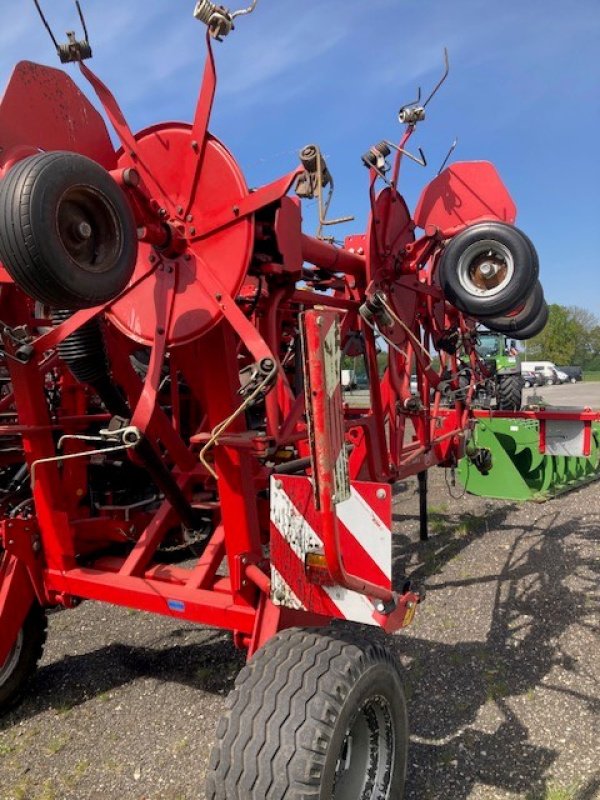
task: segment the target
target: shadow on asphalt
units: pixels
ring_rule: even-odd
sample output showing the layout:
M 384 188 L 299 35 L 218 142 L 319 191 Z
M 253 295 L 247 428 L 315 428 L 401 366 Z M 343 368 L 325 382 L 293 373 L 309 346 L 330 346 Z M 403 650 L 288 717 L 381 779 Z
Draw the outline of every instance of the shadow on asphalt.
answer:
M 598 609 L 591 599 L 600 582 L 600 563 L 580 558 L 568 542 L 569 535 L 596 536 L 600 520 L 588 518 L 585 524 L 575 519 L 566 525 L 555 525 L 556 514 L 544 514 L 526 528 L 512 528 L 505 523 L 511 508 L 501 508 L 457 540 L 453 535 L 455 516 L 449 531 L 433 534 L 430 541 L 422 544 L 402 535 L 395 537 L 395 566 L 404 574 L 411 556 L 419 555 L 421 563 L 411 574 L 419 581 L 442 570 L 443 566 L 490 529 L 516 532 L 502 568 L 497 574 L 439 582 L 429 588 L 430 592 L 479 584 L 496 584 L 492 621 L 486 641 L 464 641 L 454 644 L 409 637 L 396 637 L 395 645 L 407 663 L 406 676 L 412 732 L 406 800 L 467 800 L 477 782 L 534 800 L 545 797 L 549 770 L 559 751 L 530 743 L 528 729 L 506 700 L 533 691 L 556 665 L 576 674 L 577 666 L 560 647 L 560 636 L 571 624 L 590 625 Z M 0 722 L 1 730 L 48 709 L 65 710 L 143 677 L 181 683 L 200 690 L 222 694 L 229 691 L 244 659 L 222 632 L 213 632 L 199 644 L 178 642 L 189 633 L 189 628 L 180 628 L 144 647 L 113 644 L 83 655 L 68 656 L 39 670 L 30 700 Z M 484 704 L 494 702 L 504 719 L 492 734 L 471 728 Z M 565 686 L 545 683 L 544 690 L 568 694 L 587 704 L 594 711 L 600 711 L 599 700 Z M 593 800 L 600 788 L 600 776 L 595 775 L 578 792 L 576 800 Z M 567 577 L 576 575 L 585 588 L 576 592 L 565 583 Z
M 190 635 L 190 627 L 174 630 L 147 646 L 132 646 L 115 643 L 81 655 L 68 656 L 39 669 L 27 700 L 14 711 L 0 720 L 0 730 L 5 730 L 25 719 L 31 718 L 47 710 L 54 710 L 60 713 L 75 707 L 92 699 L 142 678 L 149 678 L 184 684 L 194 689 L 217 694 L 226 694 L 232 689 L 235 677 L 246 661 L 227 636 L 220 631 L 203 638 L 201 643 L 177 643 L 179 639 Z
M 408 660 L 407 678 L 412 734 L 406 800 L 466 800 L 477 783 L 518 794 L 529 800 L 547 798 L 549 770 L 559 751 L 531 744 L 528 729 L 507 702 L 508 698 L 533 692 L 556 665 L 576 676 L 578 664 L 560 648 L 560 637 L 570 625 L 591 626 L 598 613 L 597 592 L 600 585 L 600 562 L 580 558 L 568 544 L 568 536 L 597 536 L 600 519 L 555 526 L 556 514 L 543 514 L 529 527 L 513 529 L 517 532 L 500 573 L 434 584 L 428 592 L 479 584 L 497 585 L 491 623 L 486 641 L 462 641 L 456 645 L 409 637 L 396 639 L 398 651 Z M 419 550 L 425 563 L 416 571 L 423 575 L 429 554 L 434 553 L 436 571 L 482 534 L 477 530 L 453 544 L 450 536 L 433 537 L 428 543 L 400 543 L 397 554 L 403 569 L 408 551 Z M 491 700 L 504 718 L 493 734 L 466 728 L 476 721 L 481 708 Z M 594 713 L 600 713 L 600 700 L 571 688 L 544 682 L 544 690 L 569 695 L 584 703 Z M 576 800 L 593 800 L 600 786 L 600 772 L 576 793 Z M 486 518 L 488 528 L 510 530 L 503 509 Z M 585 589 L 575 591 L 564 583 L 567 576 L 576 576 Z

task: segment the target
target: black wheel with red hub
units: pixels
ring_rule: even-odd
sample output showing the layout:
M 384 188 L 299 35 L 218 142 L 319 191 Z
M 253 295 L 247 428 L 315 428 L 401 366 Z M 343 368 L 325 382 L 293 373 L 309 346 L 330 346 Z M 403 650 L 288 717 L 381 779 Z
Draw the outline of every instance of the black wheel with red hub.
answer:
M 333 627 L 326 629 L 291 629 L 278 634 L 263 647 L 240 673 L 217 731 L 217 741 L 212 753 L 207 781 L 207 799 L 212 800 L 237 800 L 268 797 L 272 800 L 299 800 L 309 796 L 319 800 L 401 800 L 405 781 L 408 738 L 407 710 L 399 668 L 390 648 L 378 637 L 365 634 L 360 627 Z
M 25 158 L 10 170 L 0 184 L 0 259 L 16 284 L 31 297 L 40 302 L 55 307 L 74 310 L 99 305 L 116 297 L 129 282 L 136 262 L 137 250 L 137 230 L 132 211 L 122 190 L 103 167 L 87 157 L 72 152 L 48 152 Z
M 26 618 L 14 644 L 0 668 L 0 715 L 4 714 L 20 702 L 43 654 L 43 650 L 46 639 L 47 620 L 45 611 L 35 602 Z

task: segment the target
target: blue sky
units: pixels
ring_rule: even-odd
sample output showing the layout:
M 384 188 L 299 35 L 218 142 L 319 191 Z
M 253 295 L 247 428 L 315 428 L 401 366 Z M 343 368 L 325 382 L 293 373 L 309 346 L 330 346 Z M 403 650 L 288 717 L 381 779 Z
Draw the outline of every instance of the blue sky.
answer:
M 332 212 L 336 215 L 356 214 L 356 224 L 338 229 L 338 235 L 363 230 L 367 211 L 367 175 L 359 157 L 370 145 L 384 138 L 399 139 L 398 107 L 414 98 L 418 83 L 427 91 L 441 74 L 443 46 L 449 48 L 452 73 L 411 143 L 422 146 L 431 164 L 427 170 L 407 163 L 401 188 L 412 208 L 424 184 L 433 177 L 455 135 L 460 139 L 455 159 L 488 159 L 496 163 L 519 208 L 518 224 L 531 236 L 539 251 L 547 301 L 584 306 L 600 316 L 600 259 L 597 243 L 600 221 L 600 3 L 596 0 L 452 0 L 261 0 L 254 15 L 241 20 L 235 32 L 216 49 L 220 83 L 212 129 L 234 151 L 252 186 L 272 180 L 295 165 L 297 150 L 313 140 L 322 147 L 337 182 Z M 203 26 L 192 19 L 193 0 L 83 0 L 95 55 L 92 66 L 115 92 L 134 129 L 162 120 L 191 119 L 204 55 Z M 30 2 L 0 0 L 0 83 L 5 84 L 15 60 L 23 59 L 56 64 L 50 44 Z M 75 23 L 74 9 L 68 0 L 45 0 L 43 4 L 59 34 Z M 305 221 L 310 229 L 315 225 L 309 210 Z

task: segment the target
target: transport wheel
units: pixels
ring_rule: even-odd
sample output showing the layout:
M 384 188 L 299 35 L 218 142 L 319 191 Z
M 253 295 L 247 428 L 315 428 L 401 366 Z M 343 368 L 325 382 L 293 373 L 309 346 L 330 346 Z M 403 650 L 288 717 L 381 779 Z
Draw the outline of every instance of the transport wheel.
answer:
M 524 383 L 521 375 L 517 374 L 511 374 L 507 375 L 499 375 L 497 378 L 497 402 L 499 410 L 512 411 L 519 411 L 522 406 L 522 392 Z
M 538 335 L 545 329 L 549 316 L 549 310 L 545 301 L 536 319 L 526 326 L 521 327 L 518 331 L 513 334 L 514 338 L 521 340 L 526 340 Z
M 481 321 L 491 330 L 510 335 L 514 335 L 514 338 L 519 338 L 519 331 L 526 328 L 536 321 L 542 310 L 545 303 L 543 289 L 539 281 L 536 281 L 534 288 L 521 309 L 515 314 L 490 317 L 480 317 Z
M 43 652 L 47 630 L 47 619 L 45 611 L 36 603 L 34 603 L 18 635 L 15 643 L 4 663 L 0 668 L 0 715 L 5 713 L 19 703 L 36 669 Z
M 332 627 L 325 629 L 290 629 L 275 636 L 260 650 L 242 671 L 228 700 L 228 709 L 217 728 L 217 740 L 210 758 L 206 797 L 212 800 L 402 800 L 406 769 L 408 733 L 406 704 L 398 665 L 389 648 L 360 628 Z
M 0 184 L 0 259 L 16 284 L 33 299 L 54 307 L 72 309 L 91 307 L 111 300 L 124 289 L 132 275 L 137 255 L 137 233 L 133 214 L 124 193 L 103 167 L 85 156 L 69 152 L 48 152 L 26 158 L 9 171 Z
M 510 313 L 527 299 L 533 290 L 539 274 L 539 261 L 532 243 L 521 231 L 509 224 L 498 222 L 486 222 L 471 225 L 452 239 L 442 254 L 439 269 L 441 285 L 448 300 L 462 311 L 476 317 L 503 315 Z

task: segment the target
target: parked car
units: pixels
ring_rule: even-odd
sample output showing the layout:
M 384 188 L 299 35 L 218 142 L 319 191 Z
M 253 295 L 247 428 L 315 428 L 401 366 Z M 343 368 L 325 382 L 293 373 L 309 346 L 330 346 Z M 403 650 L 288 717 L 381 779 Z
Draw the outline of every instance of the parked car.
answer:
M 567 375 L 568 382 L 575 383 L 583 380 L 583 372 L 582 367 L 578 366 L 561 366 L 557 368 Z
M 538 385 L 544 385 L 548 386 L 560 384 L 561 381 L 554 366 L 547 366 L 536 366 L 534 371 L 539 377 L 542 383 Z
M 532 370 L 530 371 L 522 371 L 523 383 L 525 388 L 539 387 L 545 384 L 544 377 L 540 374 Z

